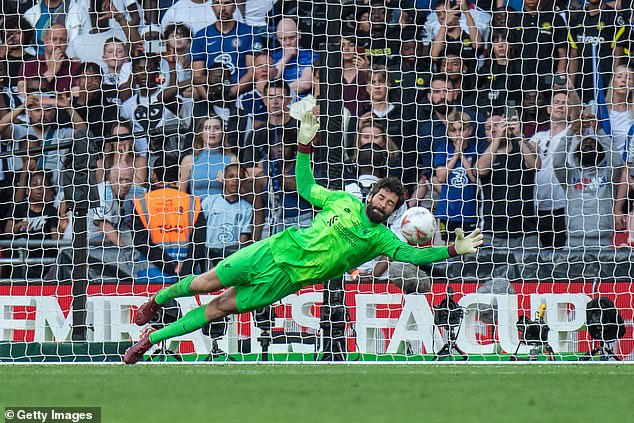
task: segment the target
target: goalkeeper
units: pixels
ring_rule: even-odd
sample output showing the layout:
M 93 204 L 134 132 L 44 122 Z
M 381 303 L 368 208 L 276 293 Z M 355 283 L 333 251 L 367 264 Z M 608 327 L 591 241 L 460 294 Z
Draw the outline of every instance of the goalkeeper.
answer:
M 387 255 L 395 260 L 420 265 L 462 254 L 473 253 L 483 241 L 478 229 L 466 237 L 459 228 L 454 246 L 444 247 L 415 248 L 399 240 L 383 223 L 405 201 L 405 191 L 401 182 L 394 178 L 381 179 L 374 185 L 365 205 L 352 195 L 341 191 L 331 191 L 315 183 L 310 164 L 311 143 L 320 126 L 312 112 L 306 112 L 302 118 L 298 135 L 299 149 L 296 165 L 297 191 L 312 204 L 322 209 L 307 229 L 291 228 L 236 252 L 222 261 L 213 269 L 201 275 L 190 275 L 171 286 L 161 290 L 138 309 L 135 323 L 142 325 L 147 324 L 168 300 L 229 288 L 209 303 L 192 310 L 177 321 L 159 330 L 149 328 L 142 332 L 140 340 L 125 352 L 124 363 L 135 364 L 155 343 L 195 331 L 229 314 L 246 312 L 269 305 L 304 287 L 341 276 L 344 272 L 380 255 Z

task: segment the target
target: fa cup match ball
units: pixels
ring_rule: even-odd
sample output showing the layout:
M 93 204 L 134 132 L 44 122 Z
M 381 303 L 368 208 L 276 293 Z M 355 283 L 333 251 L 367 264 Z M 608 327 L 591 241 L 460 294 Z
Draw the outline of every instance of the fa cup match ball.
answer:
M 409 242 L 415 244 L 423 244 L 431 240 L 436 230 L 436 221 L 435 217 L 427 208 L 421 207 L 412 207 L 405 212 L 402 218 L 401 225 L 401 231 L 405 239 Z

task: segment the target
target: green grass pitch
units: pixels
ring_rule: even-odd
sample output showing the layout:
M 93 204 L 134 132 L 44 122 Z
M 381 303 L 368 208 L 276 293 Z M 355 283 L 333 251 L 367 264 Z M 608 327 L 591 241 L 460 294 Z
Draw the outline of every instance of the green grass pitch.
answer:
M 112 365 L 0 365 L 0 408 L 10 406 L 97 406 L 102 408 L 102 423 L 170 422 L 260 422 L 264 423 L 343 422 L 358 423 L 381 422 L 496 422 L 515 423 L 526 422 L 565 423 L 588 422 L 634 422 L 634 365 L 613 364 L 553 365 L 530 363 L 515 365 L 436 364 L 284 365 L 242 364 L 236 365 L 177 365 L 155 364 L 130 366 Z

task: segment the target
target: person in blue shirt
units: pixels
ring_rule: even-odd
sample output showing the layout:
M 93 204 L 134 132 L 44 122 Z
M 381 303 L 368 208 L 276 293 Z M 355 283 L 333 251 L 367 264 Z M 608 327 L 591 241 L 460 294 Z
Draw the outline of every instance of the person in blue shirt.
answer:
M 253 89 L 249 91 L 242 93 L 237 99 L 236 105 L 240 116 L 246 118 L 248 122 L 245 129 L 246 133 L 245 138 L 247 137 L 251 130 L 256 129 L 265 125 L 268 118 L 268 112 L 264 104 L 263 97 L 264 88 L 268 82 L 275 79 L 275 70 L 272 57 L 267 53 L 261 52 L 254 57 L 254 76 Z
M 452 111 L 447 116 L 447 142 L 438 144 L 433 152 L 434 178 L 434 185 L 440 187 L 440 196 L 436 214 L 440 222 L 440 231 L 443 241 L 453 241 L 451 234 L 458 228 L 469 231 L 474 230 L 477 224 L 477 171 L 475 166 L 477 157 L 476 143 L 472 139 L 474 132 L 473 124 L 469 115 L 464 112 Z
M 222 193 L 222 182 L 217 178 L 227 165 L 238 160 L 225 145 L 225 134 L 223 130 L 223 122 L 219 117 L 210 115 L 199 120 L 196 126 L 193 153 L 184 157 L 181 162 L 179 172 L 179 189 L 204 199 L 206 196 L 220 194 Z
M 300 97 L 311 92 L 313 85 L 313 65 L 319 54 L 309 49 L 300 49 L 298 44 L 299 38 L 297 25 L 293 19 L 289 18 L 282 18 L 279 23 L 277 29 L 276 37 L 280 47 L 271 54 L 276 65 L 276 76 L 281 78 L 289 85 L 290 89 Z
M 253 63 L 254 53 L 261 49 L 261 40 L 255 35 L 254 28 L 236 21 L 233 17 L 237 5 L 235 0 L 213 0 L 212 8 L 217 18 L 215 23 L 201 30 L 195 34 L 192 44 L 192 66 L 195 73 L 203 73 L 205 68 L 209 68 L 215 63 L 223 63 L 230 71 L 234 85 L 230 91 L 234 98 L 242 92 L 251 88 L 253 80 Z

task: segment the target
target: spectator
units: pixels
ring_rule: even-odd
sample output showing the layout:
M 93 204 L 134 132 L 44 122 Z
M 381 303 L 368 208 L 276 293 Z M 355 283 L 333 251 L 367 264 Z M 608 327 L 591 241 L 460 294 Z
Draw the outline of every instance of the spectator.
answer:
M 226 140 L 222 120 L 217 116 L 209 116 L 198 120 L 194 137 L 193 154 L 188 155 L 183 158 L 180 165 L 179 188 L 183 191 L 204 199 L 206 196 L 222 194 L 222 183 L 219 176 L 226 166 L 237 161 L 236 155 L 232 154 L 225 144 Z
M 254 28 L 255 34 L 262 34 L 266 32 L 268 28 L 267 17 L 274 5 L 275 1 L 273 0 L 251 0 L 247 2 L 241 2 L 237 5 L 244 17 L 244 22 L 248 25 Z
M 125 202 L 143 195 L 143 188 L 134 186 L 134 169 L 119 161 L 106 171 L 106 181 L 98 184 L 100 203 L 99 207 L 89 210 L 88 221 L 89 241 L 99 241 L 103 247 L 112 246 L 124 248 L 133 246 L 131 228 L 124 225 L 124 221 L 127 216 L 125 209 Z M 106 264 L 109 260 L 103 260 Z M 120 253 L 119 248 L 116 253 Z
M 108 169 L 118 166 L 124 168 L 131 167 L 135 169 L 134 176 L 135 176 L 134 183 L 140 186 L 145 186 L 148 181 L 148 174 L 147 170 L 148 160 L 147 154 L 140 150 L 146 145 L 144 140 L 140 145 L 136 143 L 137 138 L 133 135 L 132 124 L 128 121 L 116 121 L 104 126 L 105 143 L 103 158 L 98 169 L 102 169 L 103 174 Z M 97 179 L 102 182 L 103 177 Z
M 0 46 L 0 60 L 5 67 L 3 74 L 7 76 L 2 83 L 2 87 L 5 94 L 5 107 L 12 109 L 22 102 L 18 95 L 18 83 L 20 79 L 20 68 L 23 63 L 34 58 L 34 50 L 30 47 L 34 40 L 34 31 L 30 24 L 23 17 L 16 15 L 5 16 L 1 26 L 0 38 L 3 42 Z
M 391 64 L 390 61 L 396 53 L 400 51 L 401 30 L 399 26 L 389 24 L 392 19 L 392 10 L 388 9 L 384 0 L 370 0 L 369 5 L 367 31 L 363 31 L 363 23 L 357 27 L 357 36 L 359 39 L 359 45 L 365 49 L 366 55 L 371 65 L 387 66 Z M 361 16 L 361 22 L 363 22 L 363 17 Z
M 79 66 L 72 90 L 73 97 L 72 104 L 74 109 L 88 125 L 88 129 L 94 137 L 103 138 L 104 134 L 104 125 L 116 121 L 118 114 L 118 109 L 117 86 L 103 84 L 100 67 L 97 63 L 84 62 Z
M 624 152 L 629 130 L 634 122 L 634 71 L 626 65 L 621 65 L 616 67 L 611 81 L 606 93 L 606 102 L 608 110 L 612 137 L 613 141 L 611 150 L 620 153 Z M 593 105 L 593 113 L 597 116 L 596 106 L 596 101 Z
M 291 98 L 291 92 L 288 84 L 280 80 L 275 80 L 268 83 L 264 88 L 264 95 L 263 99 L 267 112 L 267 120 L 266 125 L 254 130 L 244 146 L 240 152 L 240 162 L 249 168 L 254 166 L 261 161 L 267 152 L 269 147 L 279 149 L 284 142 L 291 143 L 297 134 L 297 121 L 290 116 L 289 109 Z
M 603 80 L 607 84 L 621 62 L 624 55 L 623 44 L 627 36 L 625 19 L 620 13 L 608 6 L 606 0 L 587 0 L 586 9 L 572 11 L 570 16 L 569 35 L 571 60 L 569 74 L 572 81 L 581 91 L 581 100 L 586 103 L 594 99 L 593 61 L 596 57 Z
M 161 85 L 162 79 L 160 71 L 160 58 L 154 54 L 147 57 L 142 56 L 134 58 L 132 63 L 133 81 L 137 87 L 136 93 L 122 104 L 120 112 L 122 117 L 133 122 L 134 132 L 145 133 L 149 134 L 151 130 L 178 122 L 179 105 L 176 99 L 178 92 L 178 87 L 172 86 L 164 89 Z M 135 151 L 145 154 L 150 150 L 147 137 L 138 138 L 135 144 Z
M 527 90 L 522 92 L 521 119 L 524 137 L 531 138 L 537 132 L 547 130 L 549 120 L 547 114 L 544 117 L 542 111 L 544 103 L 548 103 L 549 99 L 544 101 L 544 97 L 548 98 L 551 93 L 540 95 L 537 90 Z M 507 106 L 510 108 L 511 104 Z
M 470 14 L 472 16 L 482 40 L 487 40 L 492 19 L 491 14 L 474 5 L 471 5 L 469 0 L 465 1 Z M 432 10 L 430 14 L 428 14 L 424 23 L 422 38 L 425 43 L 430 46 L 440 29 L 440 18 L 436 10 Z M 464 33 L 469 34 L 469 25 L 466 14 L 461 11 L 458 15 L 461 29 Z M 460 11 L 463 7 L 456 1 L 453 7 L 452 2 L 447 1 L 441 10 L 447 10 L 455 7 Z M 435 5 L 444 1 L 438 0 Z M 481 0 L 474 2 L 479 5 Z M 503 27 L 509 27 L 505 22 Z M 446 16 L 445 18 L 445 26 L 446 24 Z
M 444 241 L 453 241 L 455 236 L 455 229 L 460 228 L 466 233 L 473 231 L 477 225 L 477 175 L 475 165 L 477 156 L 476 147 L 473 141 L 474 127 L 470 117 L 467 113 L 454 111 L 447 116 L 447 142 L 444 146 L 439 144 L 433 152 L 433 160 L 435 177 L 433 182 L 440 194 L 436 215 L 440 222 L 440 233 Z
M 456 88 L 457 94 L 456 103 L 465 108 L 472 108 L 476 104 L 477 92 L 474 88 L 475 82 L 474 74 L 468 70 L 467 65 L 462 57 L 455 53 L 447 52 L 438 62 L 438 68 L 440 72 L 446 75 Z
M 193 81 L 194 85 L 194 98 L 193 117 L 198 118 L 206 116 L 211 114 L 215 114 L 222 117 L 224 121 L 229 119 L 233 103 L 231 75 L 227 67 L 221 63 L 214 63 L 210 68 L 200 72 L 195 72 Z
M 57 186 L 62 165 L 62 161 L 68 153 L 69 148 L 63 145 L 74 137 L 77 132 L 86 130 L 86 123 L 79 114 L 75 112 L 70 103 L 70 98 L 63 95 L 58 95 L 48 92 L 37 92 L 29 94 L 25 103 L 19 106 L 3 117 L 0 121 L 0 135 L 6 138 L 23 139 L 30 135 L 35 136 L 34 140 L 29 140 L 28 147 L 29 151 L 40 147 L 58 145 L 62 146 L 49 151 L 43 151 L 38 161 L 37 169 L 46 171 L 50 173 L 52 183 Z M 59 112 L 66 112 L 71 118 L 71 122 L 74 127 L 60 125 L 58 119 Z M 18 123 L 18 118 L 26 109 L 29 123 Z M 24 199 L 16 197 L 16 202 Z
M 215 24 L 217 19 L 213 7 L 213 0 L 178 0 L 168 9 L 164 12 L 161 22 L 162 31 L 166 31 L 169 24 L 186 24 L 191 28 L 191 32 L 195 34 L 209 26 Z M 233 18 L 238 22 L 242 22 L 242 15 L 240 10 L 236 8 L 233 14 Z
M 361 123 L 357 133 L 355 148 L 350 155 L 353 161 L 356 162 L 359 151 L 368 146 L 378 147 L 379 149 L 387 154 L 387 160 L 386 164 L 399 162 L 401 153 L 398 147 L 387 134 L 385 127 L 379 121 L 365 121 Z
M 368 72 L 367 78 L 369 82 L 367 89 L 371 102 L 371 110 L 359 119 L 370 119 L 382 121 L 387 129 L 387 135 L 394 141 L 401 151 L 400 163 L 392 163 L 391 170 L 391 176 L 400 177 L 409 190 L 413 190 L 413 186 L 417 180 L 417 171 L 416 167 L 417 155 L 416 147 L 417 119 L 417 110 L 415 104 L 404 106 L 388 102 L 389 82 L 385 68 L 376 68 Z
M 369 110 L 370 106 L 369 99 L 369 95 L 365 87 L 367 86 L 366 72 L 369 64 L 365 54 L 365 48 L 359 48 L 357 45 L 357 39 L 351 35 L 345 35 L 340 38 L 340 43 L 342 55 L 342 97 L 344 105 L 353 116 L 358 116 L 362 115 Z
M 390 79 L 390 101 L 394 103 L 399 103 L 404 105 L 419 104 L 424 102 L 425 91 L 428 87 L 431 75 L 430 76 L 431 67 L 429 59 L 429 49 L 424 46 L 422 42 L 418 41 L 416 31 L 408 29 L 402 33 L 403 37 L 400 48 L 400 55 L 393 65 L 390 66 L 388 75 Z
M 178 190 L 179 171 L 177 164 L 171 164 L 160 156 L 153 168 L 155 182 L 152 190 L 140 198 L 135 199 L 133 223 L 134 230 L 133 239 L 135 248 L 153 265 L 147 271 L 136 275 L 139 280 L 144 281 L 152 280 L 169 282 L 176 281 L 176 277 L 193 273 L 197 264 L 205 258 L 206 222 L 198 197 L 190 195 Z
M 516 58 L 516 46 L 509 43 L 509 29 L 494 29 L 492 32 L 490 52 L 490 56 L 485 62 L 484 66 L 478 71 L 477 86 L 477 103 L 479 107 L 486 107 L 490 112 L 506 106 L 518 106 L 522 104 L 520 63 Z
M 631 138 L 634 136 L 634 125 L 630 129 L 624 155 L 624 169 L 622 173 L 621 182 L 617 190 L 615 209 L 615 230 L 620 231 L 627 230 L 632 209 L 632 202 L 634 198 L 634 143 Z
M 569 248 L 612 246 L 614 223 L 616 186 L 620 183 L 623 164 L 620 154 L 611 150 L 611 141 L 608 136 L 594 134 L 592 130 L 586 134 L 576 135 L 574 129 L 568 131 L 553 154 L 553 165 L 556 175 L 566 194 L 566 213 L 568 217 L 568 244 Z
M 241 182 L 245 180 L 247 176 L 246 169 L 237 163 L 231 163 L 224 168 L 222 172 L 222 192 L 218 194 L 212 194 L 203 199 L 201 205 L 207 221 L 207 235 L 206 246 L 208 250 L 208 256 L 213 266 L 219 261 L 251 242 L 253 208 L 248 202 L 241 198 L 240 189 Z
M 137 31 L 144 26 L 143 19 L 140 12 L 140 5 L 147 2 L 147 0 L 140 0 L 138 4 L 136 0 L 101 0 L 102 8 L 105 12 L 112 12 L 120 13 L 127 22 L 127 25 L 137 30 Z M 103 17 L 102 20 L 108 20 L 107 24 L 111 27 L 117 29 L 124 29 L 122 24 L 119 23 L 116 18 L 115 13 L 112 13 L 112 16 Z M 84 10 L 88 10 L 94 0 L 74 0 L 82 5 Z M 86 30 L 82 26 L 81 30 Z
M 89 9 L 90 21 L 89 27 L 85 28 L 83 32 L 74 37 L 69 43 L 67 52 L 69 57 L 76 59 L 82 62 L 93 62 L 98 63 L 103 67 L 103 55 L 105 42 L 111 38 L 115 38 L 132 43 L 136 43 L 140 40 L 140 36 L 136 28 L 130 25 L 124 14 L 115 8 L 114 4 L 107 0 L 102 2 L 91 1 Z M 110 24 L 111 16 L 116 23 Z
M 295 164 L 297 152 L 297 145 L 293 138 L 283 138 L 281 142 L 270 145 L 263 159 L 262 166 L 265 170 L 268 181 L 269 219 L 271 236 L 291 227 L 308 228 L 313 218 L 313 212 L 311 204 L 298 194 L 295 176 Z
M 60 234 L 58 226 L 59 219 L 57 210 L 52 205 L 52 196 L 49 176 L 41 171 L 27 172 L 26 183 L 26 198 L 24 202 L 19 202 L 13 206 L 13 210 L 4 231 L 15 239 L 37 240 L 52 239 L 58 239 Z M 45 277 L 50 267 L 45 265 L 29 264 L 25 266 L 19 266 L 13 269 L 11 277 L 18 278 L 29 278 L 40 279 Z M 30 245 L 26 250 L 25 259 L 56 257 L 56 248 Z M 18 258 L 19 250 L 12 250 L 12 258 Z
M 249 179 L 246 190 L 255 194 L 251 201 L 254 206 L 254 240 L 261 240 L 266 216 L 264 205 L 265 198 L 263 194 L 269 182 L 267 171 L 269 160 L 277 160 L 283 164 L 282 157 L 276 154 L 284 152 L 284 145 L 293 143 L 297 136 L 297 121 L 290 116 L 289 109 L 291 98 L 291 90 L 283 80 L 275 80 L 268 83 L 264 86 L 263 97 L 264 104 L 267 110 L 267 124 L 252 131 L 244 144 L 240 146 L 239 157 L 240 162 L 245 165 L 249 174 Z M 281 172 L 278 167 L 275 172 Z M 269 157 L 272 153 L 277 155 Z
M 454 108 L 456 93 L 454 84 L 445 74 L 434 74 L 431 79 L 430 83 L 430 87 L 427 93 L 427 103 L 425 106 L 429 114 L 429 118 L 425 120 L 419 128 L 417 152 L 418 153 L 417 166 L 419 173 L 416 189 L 412 195 L 410 205 L 414 205 L 417 201 L 425 198 L 428 193 L 428 183 L 431 179 L 432 173 L 432 151 L 438 140 L 445 141 L 445 137 L 447 132 L 446 123 L 447 116 Z
M 44 32 L 42 40 L 44 44 L 44 53 L 23 63 L 20 72 L 20 80 L 18 83 L 18 89 L 23 98 L 26 93 L 26 79 L 38 77 L 41 82 L 40 91 L 53 90 L 58 93 L 66 93 L 70 91 L 72 81 L 72 77 L 76 74 L 76 70 L 79 64 L 70 60 L 66 54 L 67 46 L 67 32 L 63 25 L 55 24 Z
M 169 83 L 174 85 L 182 81 L 190 83 L 192 77 L 191 66 L 191 31 L 187 25 L 181 24 L 169 24 L 165 29 L 163 36 L 166 41 L 167 52 L 163 57 L 168 62 L 170 75 L 176 73 L 176 81 L 170 79 Z
M 276 76 L 283 79 L 289 86 L 294 93 L 300 96 L 307 94 L 312 90 L 313 76 L 312 65 L 317 60 L 318 54 L 312 50 L 299 48 L 299 36 L 297 26 L 294 20 L 287 18 L 282 18 L 277 27 L 276 38 L 280 47 L 271 54 L 276 65 Z
M 568 121 L 570 115 L 569 98 L 567 91 L 558 91 L 553 93 L 550 104 L 547 108 L 550 122 L 550 129 L 538 132 L 531 138 L 531 142 L 537 146 L 538 156 L 534 164 L 536 172 L 535 177 L 535 200 L 538 218 L 537 227 L 540 243 L 543 248 L 558 248 L 566 245 L 566 194 L 554 173 L 553 162 L 553 156 L 564 136 L 570 128 Z
M 543 77 L 557 73 L 565 73 L 567 69 L 567 33 L 566 24 L 562 17 L 553 11 L 551 2 L 547 2 L 536 0 L 524 0 L 524 12 L 515 16 L 509 24 L 512 36 L 511 41 L 520 47 L 521 68 L 523 79 L 522 90 L 533 90 L 537 88 L 544 89 L 550 88 Z M 547 10 L 547 6 L 552 8 Z
M 258 53 L 254 59 L 254 86 L 253 90 L 241 94 L 237 99 L 236 106 L 241 119 L 246 121 L 244 129 L 244 137 L 247 138 L 251 130 L 259 128 L 266 123 L 267 117 L 267 111 L 263 101 L 263 91 L 267 83 L 275 79 L 275 69 L 273 59 L 269 54 L 263 53 Z
M 215 63 L 221 62 L 229 69 L 233 84 L 231 94 L 235 97 L 252 86 L 253 79 L 252 70 L 254 53 L 261 49 L 261 43 L 258 37 L 254 35 L 253 28 L 236 21 L 233 16 L 236 9 L 236 0 L 212 0 L 212 5 L 217 19 L 215 23 L 196 33 L 192 45 L 192 51 L 193 69 L 195 73 L 204 73 L 205 67 L 210 68 Z
M 522 138 L 518 116 L 506 118 L 493 114 L 487 121 L 487 135 L 488 147 L 477 161 L 477 168 L 482 194 L 482 206 L 483 231 L 488 245 L 499 246 L 509 248 L 538 246 L 538 241 L 535 232 L 535 225 L 533 196 L 534 188 L 534 163 L 536 159 L 537 149 L 536 145 Z
M 458 0 L 454 1 L 446 0 L 439 0 L 436 4 L 436 14 L 439 26 L 437 31 L 433 36 L 429 35 L 432 40 L 431 47 L 431 56 L 433 61 L 437 61 L 447 54 L 452 53 L 462 58 L 465 62 L 470 72 L 474 72 L 476 67 L 476 59 L 480 48 L 483 43 L 483 38 L 477 27 L 468 4 L 466 0 Z M 467 25 L 467 31 L 463 30 L 460 19 L 463 15 Z
M 79 34 L 83 27 L 89 24 L 87 9 L 86 5 L 78 2 L 68 2 L 64 0 L 41 0 L 25 12 L 23 16 L 35 30 L 35 42 L 38 57 L 45 54 L 47 42 L 45 38 L 48 31 L 52 28 L 56 26 L 64 28 L 68 31 L 64 40 L 64 44 Z
M 103 64 L 103 80 L 104 84 L 112 85 L 123 88 L 129 84 L 132 72 L 129 51 L 127 44 L 123 41 L 114 37 L 105 41 L 102 60 Z

